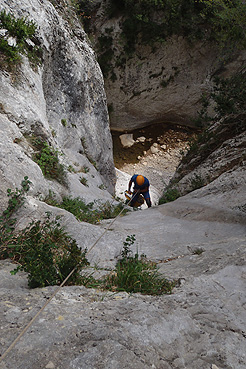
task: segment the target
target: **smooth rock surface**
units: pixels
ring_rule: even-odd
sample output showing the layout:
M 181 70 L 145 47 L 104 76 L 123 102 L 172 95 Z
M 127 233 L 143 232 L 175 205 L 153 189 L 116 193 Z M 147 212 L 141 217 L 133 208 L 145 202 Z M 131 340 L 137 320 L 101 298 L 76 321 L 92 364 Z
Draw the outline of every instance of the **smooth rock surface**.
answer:
M 215 187 L 212 183 L 204 189 L 198 190 L 172 203 L 137 212 L 133 212 L 116 220 L 110 227 L 110 231 L 93 250 L 92 265 L 94 257 L 104 265 L 113 265 L 109 263 L 122 249 L 122 241 L 126 236 L 134 233 L 136 237 L 136 247 L 139 253 L 145 253 L 149 259 L 157 261 L 162 273 L 168 278 L 179 279 L 180 285 L 175 288 L 172 295 L 154 297 L 135 294 L 102 292 L 82 287 L 64 287 L 56 296 L 1 364 L 1 369 L 21 369 L 44 368 L 52 365 L 56 368 L 86 369 L 113 368 L 166 368 L 209 369 L 216 366 L 220 369 L 244 369 L 246 365 L 246 334 L 245 327 L 246 315 L 244 307 L 246 303 L 246 254 L 245 250 L 246 222 L 246 213 L 237 208 L 245 193 L 245 181 L 231 187 L 240 173 L 235 172 L 234 176 L 220 178 Z M 14 266 L 7 261 L 2 261 L 0 271 L 1 289 L 1 337 L 0 341 L 2 354 L 52 293 L 56 287 L 28 290 L 24 273 L 11 276 L 9 272 Z M 88 238 L 95 239 L 95 228 L 98 236 L 111 221 L 107 220 L 99 227 L 88 225 Z M 199 255 L 195 252 L 198 247 L 204 251 Z M 218 195 L 219 188 L 223 188 L 223 194 Z

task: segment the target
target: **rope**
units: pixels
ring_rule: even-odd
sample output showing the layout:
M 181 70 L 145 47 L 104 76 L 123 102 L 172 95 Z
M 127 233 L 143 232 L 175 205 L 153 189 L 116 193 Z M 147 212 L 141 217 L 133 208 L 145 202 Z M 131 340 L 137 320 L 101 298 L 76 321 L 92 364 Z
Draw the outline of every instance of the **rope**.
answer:
M 20 333 L 17 337 L 3 354 L 0 358 L 0 362 L 4 360 L 4 359 L 17 343 L 37 318 L 56 295 L 59 291 L 61 289 L 77 268 L 78 264 L 74 267 L 74 268 L 68 275 L 61 284 L 54 292 L 51 296 L 36 314 L 26 326 Z M 99 241 L 109 229 L 112 225 L 125 209 L 123 208 L 117 216 L 113 220 L 101 235 L 94 243 L 90 248 L 87 253 L 87 254 L 91 252 L 91 251 L 96 245 Z M 128 205 L 137 194 L 138 190 L 133 196 L 131 200 L 128 201 L 126 205 Z
M 123 208 L 117 216 L 117 217 L 113 219 L 113 220 L 108 226 L 102 234 L 95 242 L 90 248 L 87 253 L 88 254 L 95 246 L 104 235 L 106 233 L 116 220 L 121 214 L 123 212 L 124 208 Z M 137 191 L 133 196 L 127 203 L 126 205 L 127 205 L 132 201 L 139 191 Z

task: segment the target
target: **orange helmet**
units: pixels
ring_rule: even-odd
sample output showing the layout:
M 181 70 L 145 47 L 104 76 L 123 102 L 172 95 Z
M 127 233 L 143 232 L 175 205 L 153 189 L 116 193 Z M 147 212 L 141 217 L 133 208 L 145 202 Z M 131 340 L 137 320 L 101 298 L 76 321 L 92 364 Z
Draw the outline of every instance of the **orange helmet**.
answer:
M 144 180 L 145 181 L 143 176 L 142 175 L 138 175 L 136 179 L 136 183 L 140 186 L 141 186 L 144 184 Z

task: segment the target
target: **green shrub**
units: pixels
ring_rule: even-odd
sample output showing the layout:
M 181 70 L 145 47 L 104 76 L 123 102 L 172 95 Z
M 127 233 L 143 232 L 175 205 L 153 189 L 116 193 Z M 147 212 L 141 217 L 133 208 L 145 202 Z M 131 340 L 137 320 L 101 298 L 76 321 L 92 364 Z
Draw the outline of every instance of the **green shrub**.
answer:
M 198 165 L 226 140 L 231 138 L 236 135 L 246 130 L 246 69 L 242 68 L 241 70 L 230 77 L 225 79 L 216 77 L 214 80 L 214 87 L 212 91 L 201 97 L 202 107 L 199 113 L 199 117 L 195 124 L 200 125 L 200 131 L 198 135 L 190 140 L 188 146 L 187 153 L 182 159 L 182 164 L 188 165 L 192 161 L 192 165 L 190 164 L 190 169 L 194 169 Z M 208 113 L 210 106 L 214 111 L 213 115 Z
M 25 54 L 30 59 L 31 64 L 35 66 L 40 63 L 41 57 L 41 49 L 36 45 L 32 46 L 26 41 L 29 39 L 35 44 L 36 40 L 35 35 L 37 28 L 36 24 L 32 21 L 28 21 L 27 18 L 21 18 L 15 19 L 15 17 L 9 13 L 7 14 L 4 9 L 0 14 L 0 28 L 6 29 L 7 31 L 6 39 L 2 37 L 0 40 L 0 52 L 4 57 L 1 63 L 2 67 L 7 66 L 12 66 L 18 64 L 21 60 L 21 54 Z M 7 37 L 12 36 L 16 41 L 16 45 L 10 46 L 7 41 Z M 4 60 L 6 60 L 6 65 L 4 64 Z
M 204 180 L 201 176 L 201 175 L 196 174 L 192 177 L 194 178 L 191 178 L 190 183 L 192 191 L 193 191 L 202 187 L 205 185 L 205 181 Z
M 49 191 L 49 194 L 44 200 L 47 204 L 61 208 L 66 210 L 73 214 L 76 218 L 80 221 L 88 222 L 92 224 L 98 224 L 101 220 L 114 218 L 120 213 L 125 214 L 128 210 L 124 208 L 124 204 L 120 203 L 116 205 L 113 205 L 108 201 L 105 203 L 98 205 L 98 208 L 94 208 L 96 203 L 92 202 L 85 204 L 84 200 L 78 197 L 76 198 L 64 197 L 60 204 L 55 198 L 55 194 L 51 191 Z
M 215 79 L 215 86 L 213 91 L 210 97 L 215 103 L 215 110 L 219 118 L 223 117 L 230 114 L 238 114 L 246 112 L 246 68 L 237 73 L 231 77 L 226 79 L 218 78 Z
M 100 205 L 99 209 L 99 213 L 100 219 L 109 219 L 114 218 L 117 216 L 121 213 L 122 215 L 127 214 L 125 213 L 129 211 L 124 207 L 124 205 L 121 201 L 120 203 L 116 205 L 113 205 L 108 201 Z
M 102 190 L 106 190 L 106 188 L 104 184 L 101 184 L 97 187 Z
M 75 173 L 76 171 L 72 165 L 69 165 L 67 169 L 70 173 Z
M 214 81 L 214 87 L 211 93 L 207 93 L 202 95 L 201 99 L 202 107 L 199 113 L 198 124 L 203 127 L 207 122 L 211 122 L 215 118 L 218 120 L 232 114 L 241 114 L 246 112 L 246 69 L 242 67 L 242 69 L 230 77 L 228 78 L 223 78 L 215 77 L 213 81 Z M 215 113 L 212 117 L 208 115 L 208 110 L 211 105 L 213 106 Z
M 7 208 L 0 217 L 0 259 L 10 258 L 19 264 L 17 268 L 11 272 L 13 274 L 17 273 L 21 269 L 28 273 L 28 283 L 31 288 L 42 287 L 49 285 L 60 284 L 75 267 L 76 269 L 66 284 L 79 284 L 88 283 L 88 278 L 81 276 L 80 272 L 83 267 L 88 264 L 86 257 L 86 250 L 82 251 L 77 245 L 75 241 L 66 233 L 59 223 L 58 218 L 51 220 L 50 215 L 48 212 L 44 221 L 33 221 L 24 229 L 20 231 L 16 230 L 16 219 L 13 214 L 23 205 L 25 199 L 25 195 L 28 191 L 31 183 L 27 177 L 25 177 L 21 184 L 21 188 L 14 191 L 10 189 L 7 190 L 9 199 Z
M 56 206 L 64 209 L 68 211 L 74 215 L 79 221 L 83 221 L 95 224 L 99 221 L 97 215 L 93 209 L 93 202 L 86 204 L 82 199 L 78 197 L 76 198 L 64 197 L 61 203 L 56 205 Z
M 97 46 L 98 60 L 105 77 L 109 77 L 114 81 L 116 76 L 113 71 L 114 65 L 119 65 L 121 59 L 125 59 L 133 54 L 137 43 L 151 45 L 153 49 L 157 47 L 156 43 L 162 43 L 173 35 L 181 35 L 191 42 L 198 40 L 204 40 L 211 41 L 217 44 L 221 50 L 221 54 L 228 58 L 235 49 L 240 50 L 246 48 L 246 29 L 245 25 L 246 11 L 246 3 L 240 0 L 137 0 L 109 0 L 103 12 L 109 19 L 114 17 L 121 18 L 121 24 L 122 32 L 117 41 L 117 45 L 122 45 L 122 55 L 115 60 L 113 41 L 113 34 L 110 29 L 100 30 L 95 29 L 94 15 L 98 9 L 98 1 L 78 0 L 78 10 L 87 33 L 92 34 L 100 33 Z M 164 80 L 161 87 L 166 87 L 168 82 Z
M 33 159 L 40 167 L 44 176 L 49 179 L 54 179 L 63 184 L 66 184 L 66 176 L 64 167 L 59 161 L 59 151 L 55 149 L 46 142 L 39 139 L 33 139 L 32 142 L 33 145 L 37 151 L 33 156 Z
M 81 177 L 80 180 L 81 184 L 83 184 L 83 185 L 88 187 L 88 181 L 85 177 Z
M 14 231 L 16 223 L 16 219 L 12 217 L 18 209 L 23 205 L 25 199 L 25 195 L 29 190 L 31 183 L 26 175 L 21 183 L 21 189 L 15 189 L 14 191 L 10 189 L 7 190 L 7 196 L 9 197 L 7 209 L 3 211 L 2 215 L 0 217 L 0 238 L 1 254 L 4 255 L 5 253 L 4 245 L 8 243 L 12 236 L 12 232 Z
M 102 285 L 104 289 L 108 289 L 114 291 L 125 291 L 129 293 L 139 293 L 153 295 L 170 294 L 176 282 L 169 281 L 160 274 L 155 263 L 153 263 L 147 260 L 143 254 L 140 258 L 137 252 L 133 257 L 130 248 L 135 241 L 135 235 L 127 236 L 121 255 L 121 259 L 117 262 L 115 271 L 109 275 L 103 280 Z
M 85 166 L 81 167 L 81 169 L 77 172 L 88 173 L 90 170 L 90 168 L 86 167 L 88 166 Z
M 16 235 L 13 235 L 6 249 L 8 250 L 8 257 L 10 257 L 20 264 L 13 272 L 15 275 L 20 269 L 28 273 L 28 284 L 31 288 L 48 286 L 49 285 L 59 285 L 76 266 L 76 269 L 70 278 L 67 284 L 80 284 L 80 269 L 89 263 L 85 257 L 86 251 L 82 252 L 78 247 L 75 240 L 70 237 L 59 224 L 58 219 L 50 220 L 49 214 L 44 221 L 33 221 L 23 230 Z
M 65 119 L 61 119 L 61 122 L 64 127 L 68 126 L 67 125 L 67 120 Z
M 245 48 L 246 46 L 246 26 L 245 22 L 246 12 L 246 5 L 244 1 L 238 0 L 214 0 L 212 1 L 206 0 L 201 1 L 203 8 L 201 12 L 201 16 L 206 20 L 210 28 L 210 37 L 215 40 L 219 43 L 221 47 L 230 51 L 230 47 Z
M 171 202 L 175 200 L 180 197 L 180 194 L 178 190 L 174 188 L 171 188 L 167 190 L 162 196 L 159 200 L 159 205 L 166 203 Z

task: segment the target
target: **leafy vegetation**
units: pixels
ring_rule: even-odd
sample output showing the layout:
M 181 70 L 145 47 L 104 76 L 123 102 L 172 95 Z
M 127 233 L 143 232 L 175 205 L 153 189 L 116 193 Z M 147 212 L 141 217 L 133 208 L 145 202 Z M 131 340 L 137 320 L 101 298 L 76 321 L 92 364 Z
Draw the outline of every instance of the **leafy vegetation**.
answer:
M 7 208 L 2 214 L 0 218 L 0 259 L 10 258 L 18 264 L 17 268 L 11 272 L 13 274 L 17 273 L 20 269 L 28 273 L 28 283 L 31 288 L 60 284 L 75 267 L 76 269 L 68 281 L 69 284 L 83 284 L 83 278 L 79 272 L 88 262 L 86 258 L 86 250 L 81 251 L 74 240 L 66 233 L 59 223 L 58 218 L 51 220 L 50 214 L 47 214 L 44 221 L 32 221 L 27 227 L 20 231 L 16 230 L 16 218 L 13 217 L 15 213 L 23 204 L 25 199 L 25 195 L 29 189 L 31 183 L 26 176 L 21 184 L 21 188 L 14 191 L 10 189 L 7 191 L 9 199 Z
M 88 187 L 88 181 L 85 177 L 81 177 L 80 180 L 80 181 L 83 185 Z
M 99 57 L 99 63 L 106 78 L 110 75 L 111 79 L 115 80 L 116 76 L 113 70 L 114 62 L 119 66 L 120 64 L 124 65 L 123 61 L 135 51 L 136 43 L 149 44 L 154 48 L 159 46 L 156 44 L 164 42 L 169 37 L 175 34 L 183 36 L 191 42 L 195 40 L 208 40 L 217 43 L 225 54 L 229 57 L 232 50 L 246 48 L 246 3 L 239 0 L 129 0 L 110 0 L 107 4 L 105 12 L 109 18 L 118 17 L 122 17 L 121 25 L 122 31 L 120 38 L 117 41 L 117 45 L 122 44 L 122 56 L 113 61 L 114 56 L 113 37 L 112 29 L 107 28 L 102 32 L 98 38 L 97 50 Z M 98 5 L 97 1 L 77 0 L 77 8 L 85 27 L 87 33 L 96 33 L 95 23 L 93 18 L 97 11 Z M 163 88 L 171 81 L 162 81 Z
M 123 32 L 131 47 L 140 33 L 142 42 L 157 41 L 161 41 L 174 34 L 182 35 L 191 39 L 213 39 L 224 45 L 228 42 L 235 43 L 246 46 L 246 29 L 245 24 L 246 6 L 241 0 L 216 0 L 212 1 L 200 0 L 141 0 L 137 1 L 133 0 L 111 0 L 111 7 L 109 10 L 109 16 L 115 16 L 119 10 L 124 14 L 126 18 L 123 24 Z
M 225 79 L 216 77 L 214 80 L 214 87 L 211 93 L 202 96 L 202 102 L 203 106 L 199 114 L 199 118 L 197 121 L 197 125 L 201 127 L 202 129 L 198 136 L 190 141 L 187 155 L 183 159 L 184 162 L 188 162 L 192 154 L 200 152 L 209 154 L 215 147 L 221 144 L 221 138 L 229 137 L 235 133 L 243 132 L 246 128 L 246 122 L 245 118 L 246 110 L 246 70 L 244 67 L 242 70 L 230 77 Z M 213 115 L 209 115 L 208 111 L 211 106 L 213 107 L 214 113 Z M 217 124 L 216 129 L 212 130 L 210 128 L 216 120 Z M 222 137 L 219 138 L 220 133 L 223 133 Z
M 15 213 L 23 204 L 25 199 L 25 195 L 29 189 L 31 183 L 26 176 L 21 184 L 21 189 L 12 190 L 8 189 L 8 195 L 9 199 L 7 208 L 2 214 L 0 218 L 0 259 L 10 258 L 19 265 L 10 273 L 15 274 L 21 270 L 25 271 L 28 275 L 28 284 L 30 288 L 42 287 L 61 284 L 73 270 L 73 273 L 65 284 L 72 285 L 84 285 L 87 287 L 98 287 L 102 289 L 115 291 L 138 292 L 145 294 L 158 295 L 165 293 L 171 293 L 172 289 L 175 285 L 175 282 L 169 281 L 161 276 L 157 269 L 156 264 L 146 260 L 143 254 L 140 258 L 137 252 L 133 257 L 130 248 L 135 243 L 135 235 L 127 237 L 121 254 L 121 258 L 118 262 L 114 272 L 100 280 L 96 280 L 91 273 L 88 275 L 83 269 L 90 264 L 86 258 L 87 250 L 81 250 L 77 245 L 75 240 L 71 238 L 59 223 L 59 217 L 52 219 L 50 213 L 46 213 L 46 217 L 43 221 L 39 220 L 31 222 L 28 226 L 21 230 L 16 230 L 16 219 L 13 217 Z
M 44 176 L 49 179 L 54 179 L 63 184 L 66 184 L 66 175 L 64 167 L 59 161 L 59 151 L 55 149 L 51 146 L 45 141 L 38 138 L 32 137 L 31 140 L 32 144 L 36 150 L 33 156 L 33 159 L 40 167 Z
M 207 126 L 207 122 L 211 122 L 215 118 L 218 120 L 232 114 L 245 114 L 246 110 L 246 69 L 244 68 L 232 76 L 224 79 L 217 77 L 214 78 L 214 86 L 213 90 L 209 93 L 202 95 L 202 108 L 199 114 L 199 118 L 197 122 L 198 126 Z M 214 108 L 215 115 L 212 116 L 208 114 L 209 106 L 213 106 Z
M 135 235 L 127 236 L 121 255 L 121 259 L 117 262 L 115 270 L 104 279 L 102 283 L 103 288 L 113 291 L 125 291 L 129 293 L 139 293 L 153 295 L 170 294 L 175 284 L 175 282 L 165 279 L 159 272 L 155 263 L 148 261 L 144 255 L 139 256 L 138 252 L 133 256 L 130 247 L 135 243 Z
M 205 181 L 201 176 L 201 175 L 196 174 L 191 178 L 190 183 L 192 192 L 193 191 L 202 187 L 205 185 Z
M 223 79 L 216 78 L 214 88 L 210 93 L 202 97 L 203 107 L 199 114 L 198 124 L 201 130 L 197 137 L 192 139 L 189 143 L 188 149 L 186 154 L 182 159 L 181 164 L 177 170 L 178 175 L 175 180 L 178 181 L 185 175 L 194 169 L 214 151 L 227 140 L 245 131 L 246 127 L 246 69 L 245 68 L 229 78 Z M 210 182 L 211 178 L 200 178 L 197 176 L 191 179 L 190 185 L 192 190 L 199 188 L 205 184 Z M 238 158 L 236 162 L 235 159 L 231 165 L 240 165 L 241 158 Z M 213 108 L 214 114 L 207 113 Z
M 80 271 L 88 262 L 85 256 L 87 251 L 82 252 L 77 245 L 75 240 L 70 237 L 63 229 L 58 221 L 60 219 L 51 220 L 48 214 L 46 218 L 42 223 L 40 220 L 31 222 L 26 228 L 17 234 L 12 236 L 10 242 L 4 250 L 6 256 L 11 258 L 20 265 L 13 271 L 15 275 L 20 269 L 28 273 L 28 284 L 31 288 L 48 286 L 49 285 L 59 285 L 76 266 L 76 269 L 70 278 L 68 284 L 81 284 L 81 280 Z
M 58 203 L 55 198 L 54 194 L 50 190 L 49 196 L 46 197 L 44 201 L 48 204 L 54 206 L 65 209 L 71 213 L 80 221 L 89 222 L 87 223 L 95 224 L 99 223 L 101 220 L 114 218 L 120 213 L 125 214 L 127 211 L 127 209 L 124 209 L 124 204 L 120 203 L 116 205 L 112 205 L 108 200 L 105 204 L 100 204 L 99 207 L 95 209 L 95 203 L 91 202 L 87 204 L 82 199 L 78 197 L 76 198 L 64 197 L 61 203 Z
M 7 195 L 9 199 L 7 209 L 3 211 L 2 215 L 0 217 L 0 242 L 1 248 L 3 244 L 8 243 L 11 238 L 11 234 L 15 228 L 16 220 L 13 216 L 16 211 L 24 204 L 25 195 L 29 190 L 31 182 L 29 181 L 27 176 L 25 176 L 21 184 L 21 189 L 17 189 L 13 190 L 9 189 L 7 191 Z
M 90 168 L 86 166 L 82 166 L 84 167 L 80 167 L 82 168 L 78 171 L 84 173 L 85 173 L 85 174 L 89 172 L 90 170 Z
M 36 24 L 32 20 L 30 21 L 25 18 L 16 18 L 11 14 L 3 10 L 0 14 L 0 28 L 7 31 L 4 35 L 0 37 L 0 67 L 5 68 L 12 68 L 17 65 L 21 62 L 21 54 L 26 55 L 29 59 L 32 65 L 35 66 L 40 63 L 41 57 L 41 51 L 40 47 L 35 44 L 36 42 L 35 35 L 37 28 Z
M 165 192 L 159 200 L 159 205 L 166 203 L 171 202 L 175 200 L 180 197 L 180 193 L 179 193 L 178 189 L 174 188 L 170 188 L 165 191 Z

